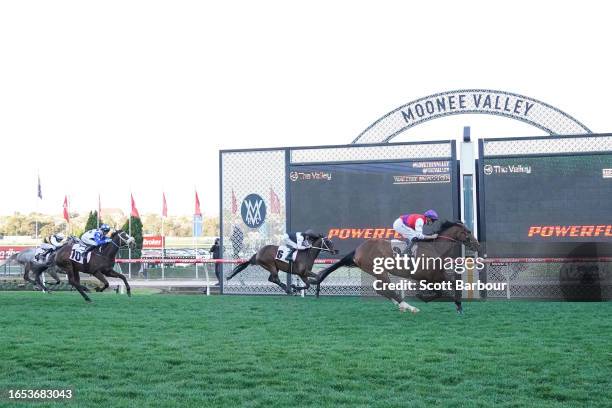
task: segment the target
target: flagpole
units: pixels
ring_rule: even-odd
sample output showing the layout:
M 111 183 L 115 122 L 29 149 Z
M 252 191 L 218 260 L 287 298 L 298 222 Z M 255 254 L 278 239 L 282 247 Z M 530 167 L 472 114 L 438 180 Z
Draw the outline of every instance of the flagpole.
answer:
M 98 203 L 97 220 L 97 227 L 99 230 L 101 217 L 100 211 L 101 213 L 101 209 L 100 192 L 98 195 Z
M 161 275 L 163 281 L 165 278 L 165 260 L 164 262 L 165 256 L 165 245 L 164 224 L 164 218 L 165 218 L 162 214 L 161 225 L 161 230 L 162 248 L 162 252 L 161 256 L 162 260 L 162 270 Z
M 198 252 L 196 234 L 197 230 L 197 226 L 196 215 L 194 214 L 193 236 L 193 241 L 195 253 L 195 271 L 196 281 L 199 277 L 198 266 Z M 197 191 L 194 185 L 194 189 L 196 196 L 197 204 L 199 204 L 199 198 L 197 195 Z
M 35 216 L 34 214 L 35 222 L 35 237 L 37 241 L 38 239 L 38 234 L 39 236 L 38 227 L 38 216 L 37 214 L 39 210 L 40 206 L 40 200 L 42 200 L 41 187 L 39 169 L 37 172 L 37 178 L 38 182 L 37 189 L 37 194 L 38 200 L 36 201 Z
M 133 196 L 130 188 L 130 199 L 131 197 L 130 204 L 130 209 L 128 221 L 128 226 L 129 230 L 128 233 L 131 238 L 132 234 L 131 229 L 132 208 L 132 200 Z M 131 252 L 131 246 L 132 245 L 128 246 L 128 257 L 130 261 L 129 260 L 128 267 L 128 275 L 131 280 L 131 265 L 132 265 L 131 261 L 132 257 Z
M 161 256 L 162 262 L 162 270 L 161 275 L 163 281 L 165 278 L 165 241 L 164 226 L 165 218 L 167 215 L 167 205 L 166 201 L 165 192 L 163 192 L 162 214 L 161 221 L 161 237 L 162 241 L 161 246 L 162 252 Z
M 71 229 L 70 228 L 70 197 L 71 196 L 67 195 L 67 209 L 68 217 L 66 230 L 67 232 L 67 236 L 70 236 Z

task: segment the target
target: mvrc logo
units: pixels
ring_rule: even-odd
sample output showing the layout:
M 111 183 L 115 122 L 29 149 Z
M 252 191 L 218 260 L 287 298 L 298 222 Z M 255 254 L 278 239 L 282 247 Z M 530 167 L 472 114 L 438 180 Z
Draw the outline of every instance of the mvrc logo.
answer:
M 262 197 L 257 194 L 253 193 L 247 196 L 243 201 L 241 207 L 241 214 L 243 221 L 248 227 L 253 228 L 258 228 L 265 222 L 266 214 L 266 205 Z

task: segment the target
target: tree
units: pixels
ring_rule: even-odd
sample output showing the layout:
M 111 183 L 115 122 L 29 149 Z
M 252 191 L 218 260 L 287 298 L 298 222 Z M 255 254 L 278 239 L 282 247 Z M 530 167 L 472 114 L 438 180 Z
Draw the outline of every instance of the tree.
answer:
M 143 225 L 140 219 L 135 217 L 130 216 L 130 217 L 123 226 L 122 230 L 129 233 L 130 228 L 129 223 L 131 219 L 131 236 L 135 238 L 136 244 L 136 249 L 132 251 L 132 258 L 140 258 L 141 254 L 143 239 Z
M 84 230 L 88 231 L 92 229 L 96 229 L 98 227 L 97 212 L 98 211 L 90 211 L 86 222 Z

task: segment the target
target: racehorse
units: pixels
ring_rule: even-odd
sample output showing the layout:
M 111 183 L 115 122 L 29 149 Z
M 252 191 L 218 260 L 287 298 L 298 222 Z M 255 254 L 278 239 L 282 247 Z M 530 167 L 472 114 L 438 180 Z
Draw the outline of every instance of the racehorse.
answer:
M 332 241 L 319 235 L 310 248 L 306 250 L 299 251 L 295 261 L 288 263 L 276 259 L 279 247 L 275 245 L 267 245 L 263 247 L 247 261 L 236 266 L 227 278 L 228 281 L 245 269 L 252 265 L 258 265 L 267 270 L 270 274 L 267 280 L 281 287 L 284 291 L 288 291 L 287 285 L 280 281 L 278 274 L 279 270 L 292 274 L 298 275 L 306 286 L 297 286 L 291 283 L 291 288 L 294 293 L 308 289 L 312 283 L 318 283 L 318 275 L 312 271 L 313 264 L 321 251 L 337 255 L 338 251 L 334 249 Z
M 55 262 L 58 267 L 67 274 L 69 283 L 74 286 L 88 303 L 92 301 L 86 293 L 89 289 L 80 283 L 80 279 L 79 272 L 87 273 L 94 276 L 102 282 L 104 286 L 100 288 L 96 288 L 96 291 L 101 292 L 108 288 L 109 284 L 104 276 L 120 278 L 124 282 L 128 296 L 131 296 L 131 289 L 124 275 L 114 270 L 115 258 L 118 250 L 126 245 L 132 247 L 135 245 L 135 239 L 121 230 L 116 230 L 111 235 L 111 241 L 96 248 L 91 251 L 91 257 L 89 261 L 82 264 L 71 260 L 72 244 L 76 242 L 75 237 L 56 252 L 55 258 Z
M 24 280 L 45 291 L 49 290 L 42 283 L 41 276 L 43 272 L 45 272 L 55 279 L 56 283 L 50 283 L 50 285 L 57 285 L 61 283 L 55 267 L 54 267 L 54 254 L 51 254 L 44 263 L 39 263 L 34 259 L 36 248 L 29 248 L 12 255 L 7 259 L 6 264 L 16 262 L 24 267 Z M 30 277 L 30 272 L 33 272 L 35 278 L 33 281 Z
M 421 264 L 415 273 L 407 269 L 400 269 L 395 266 L 389 270 L 385 269 L 381 274 L 374 273 L 374 263 L 376 258 L 391 258 L 395 256 L 391 242 L 383 239 L 369 239 L 362 243 L 353 251 L 334 264 L 319 273 L 317 285 L 317 296 L 319 295 L 321 282 L 331 273 L 342 266 L 351 267 L 356 267 L 373 276 L 383 284 L 388 284 L 390 280 L 389 274 L 419 282 L 423 280 L 429 283 L 447 282 L 452 281 L 454 286 L 455 281 L 454 272 L 450 280 L 441 262 L 428 262 L 424 265 Z M 447 222 L 441 223 L 439 235 L 435 240 L 427 241 L 419 241 L 416 258 L 430 259 L 445 258 L 454 254 L 461 244 L 465 244 L 467 248 L 477 252 L 481 246 L 469 229 L 460 222 Z M 419 309 L 408 304 L 399 293 L 384 286 L 380 289 L 375 289 L 377 293 L 393 301 L 399 308 L 401 312 L 408 310 L 413 313 L 418 313 Z M 463 309 L 461 303 L 461 291 L 454 291 L 454 298 L 457 312 L 462 313 Z M 422 300 L 427 302 L 444 295 L 441 291 L 435 291 L 434 296 L 417 296 Z

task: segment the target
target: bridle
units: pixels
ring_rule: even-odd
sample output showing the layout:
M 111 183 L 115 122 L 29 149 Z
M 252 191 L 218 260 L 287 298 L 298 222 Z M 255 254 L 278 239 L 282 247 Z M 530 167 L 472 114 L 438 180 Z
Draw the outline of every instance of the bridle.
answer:
M 111 241 L 112 244 L 119 249 L 130 245 L 130 241 L 131 241 L 135 238 L 131 237 L 127 238 L 127 239 L 123 237 L 124 233 L 127 237 L 128 235 L 123 231 L 121 231 L 121 232 L 116 235 L 118 235 L 120 240 L 120 244 L 119 245 L 112 240 Z
M 326 241 L 327 241 L 324 237 L 320 237 L 322 244 L 322 246 L 320 247 L 311 246 L 310 248 L 314 249 L 318 249 L 324 252 L 329 252 L 327 253 L 335 254 L 335 251 L 331 249 L 328 245 Z

